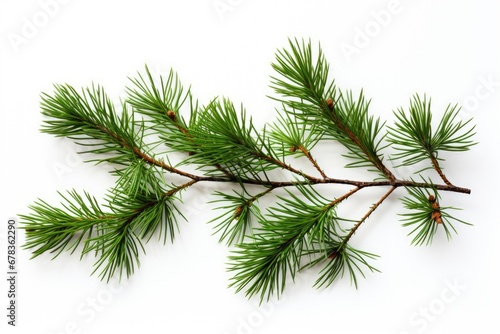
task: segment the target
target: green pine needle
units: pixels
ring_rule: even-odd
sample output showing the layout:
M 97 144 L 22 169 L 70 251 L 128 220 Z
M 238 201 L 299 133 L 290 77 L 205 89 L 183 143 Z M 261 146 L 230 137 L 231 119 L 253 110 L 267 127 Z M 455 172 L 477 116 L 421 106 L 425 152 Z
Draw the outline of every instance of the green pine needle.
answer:
M 416 245 L 430 245 L 439 228 L 441 226 L 449 240 L 452 236 L 452 232 L 457 233 L 453 221 L 468 225 L 472 225 L 453 216 L 448 212 L 456 208 L 450 207 L 441 207 L 439 204 L 440 195 L 435 188 L 431 188 L 430 191 L 417 188 L 407 188 L 408 195 L 400 200 L 409 211 L 408 213 L 401 214 L 403 226 L 413 228 L 407 235 L 414 235 L 411 244 Z
M 394 145 L 394 149 L 400 151 L 392 156 L 393 159 L 402 160 L 402 165 L 406 166 L 416 164 L 425 160 L 437 158 L 440 151 L 465 151 L 470 149 L 475 143 L 472 139 L 474 132 L 474 126 L 467 128 L 471 120 L 465 122 L 455 120 L 460 110 L 457 106 L 448 106 L 435 131 L 433 130 L 432 123 L 431 101 L 424 97 L 422 100 L 419 95 L 415 95 L 411 102 L 408 114 L 402 108 L 395 112 L 396 122 L 394 126 L 389 128 L 389 134 L 388 141 Z
M 377 258 L 377 255 L 352 248 L 350 245 L 342 243 L 340 244 L 332 240 L 329 246 L 331 250 L 329 251 L 327 259 L 323 260 L 326 264 L 320 273 L 320 276 L 315 283 L 316 288 L 326 287 L 330 286 L 339 277 L 343 277 L 347 271 L 351 282 L 357 289 L 358 285 L 357 275 L 359 274 L 365 277 L 363 268 L 370 270 L 372 272 L 378 272 L 380 271 L 368 263 L 368 260 L 372 260 Z
M 246 289 L 246 296 L 259 295 L 261 300 L 269 299 L 275 292 L 278 297 L 283 291 L 288 278 L 294 279 L 301 266 L 301 258 L 309 253 L 309 245 L 314 242 L 325 247 L 326 231 L 337 231 L 338 219 L 335 212 L 335 205 L 322 196 L 309 186 L 298 186 L 301 196 L 288 192 L 288 197 L 279 197 L 280 201 L 277 206 L 269 209 L 268 214 L 261 218 L 260 223 L 261 227 L 255 230 L 253 235 L 249 237 L 248 241 L 238 245 L 230 258 L 231 262 L 229 270 L 236 271 L 231 284 L 238 291 Z
M 220 205 L 217 209 L 226 211 L 209 222 L 218 224 L 214 227 L 215 231 L 214 234 L 220 234 L 219 242 L 226 240 L 227 245 L 230 245 L 236 242 L 241 243 L 248 234 L 251 233 L 251 224 L 252 220 L 260 217 L 260 211 L 254 202 L 271 191 L 273 190 L 270 188 L 252 197 L 243 187 L 243 193 L 235 193 L 235 195 L 230 195 L 218 191 L 214 194 L 220 198 L 211 202 L 214 203 L 221 203 L 227 205 Z

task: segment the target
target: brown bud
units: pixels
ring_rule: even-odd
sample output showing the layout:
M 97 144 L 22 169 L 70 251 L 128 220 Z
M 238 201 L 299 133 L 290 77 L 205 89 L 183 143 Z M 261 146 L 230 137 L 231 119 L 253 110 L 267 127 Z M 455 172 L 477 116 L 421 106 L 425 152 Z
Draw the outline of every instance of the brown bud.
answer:
M 436 199 L 435 196 L 431 195 L 430 194 L 428 199 L 430 203 L 433 210 L 434 210 L 431 214 L 431 219 L 435 221 L 438 224 L 442 224 L 443 222 L 439 204 Z
M 293 153 L 297 150 L 297 147 L 295 146 L 291 146 L 289 150 L 292 154 Z
M 435 221 L 437 224 L 441 224 L 443 223 L 441 213 L 440 211 L 433 211 L 431 215 L 431 219 Z
M 236 208 L 233 216 L 233 219 L 238 219 L 241 214 L 243 210 L 243 206 L 240 206 Z
M 176 114 L 175 111 L 171 110 L 168 110 L 170 111 L 166 111 L 168 112 L 166 113 L 169 118 L 174 122 L 177 122 Z
M 334 110 L 334 103 L 332 99 L 330 98 L 329 97 L 326 101 L 326 104 L 329 110 L 332 111 Z
M 439 204 L 436 199 L 435 196 L 431 195 L 429 197 L 429 201 L 431 205 L 431 207 L 435 210 L 439 210 L 440 208 Z

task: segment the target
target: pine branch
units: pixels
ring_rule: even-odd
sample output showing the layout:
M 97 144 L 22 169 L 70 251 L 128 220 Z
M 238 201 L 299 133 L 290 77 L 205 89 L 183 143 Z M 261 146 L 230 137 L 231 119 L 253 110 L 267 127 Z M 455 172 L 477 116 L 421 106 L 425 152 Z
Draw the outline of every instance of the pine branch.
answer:
M 352 92 L 341 94 L 332 82 L 328 85 L 329 67 L 323 54 L 320 49 L 316 58 L 314 57 L 311 44 L 290 41 L 291 52 L 284 50 L 277 53 L 276 63 L 272 66 L 282 77 L 272 77 L 274 90 L 284 97 L 278 101 L 293 109 L 294 116 L 300 118 L 307 127 L 309 121 L 314 121 L 314 126 L 310 127 L 309 131 L 316 131 L 323 137 L 329 137 L 343 144 L 349 151 L 348 158 L 355 160 L 346 167 L 375 167 L 386 179 L 395 180 L 395 175 L 382 163 L 381 146 L 384 136 L 377 138 L 383 127 L 383 123 L 368 114 L 369 102 L 366 101 L 361 91 L 357 101 L 353 99 Z
M 431 192 L 418 188 L 408 189 L 408 196 L 403 198 L 402 202 L 407 209 L 412 211 L 400 215 L 404 217 L 403 222 L 403 226 L 408 227 L 413 227 L 413 229 L 408 235 L 416 234 L 411 243 L 416 245 L 431 244 L 438 227 L 442 226 L 449 240 L 452 236 L 451 231 L 458 233 L 453 225 L 453 221 L 468 225 L 470 224 L 451 215 L 449 211 L 456 208 L 450 207 L 440 207 L 438 200 L 440 196 L 436 188 L 430 188 Z
M 453 184 L 444 173 L 446 165 L 442 152 L 465 152 L 475 145 L 472 122 L 457 120 L 459 107 L 450 105 L 442 114 L 432 113 L 430 99 L 413 96 L 408 112 L 400 108 L 395 113 L 395 123 L 389 126 L 369 112 L 370 102 L 361 91 L 356 97 L 351 91 L 338 89 L 329 76 L 329 65 L 321 49 L 314 50 L 310 41 L 290 40 L 288 47 L 277 52 L 271 84 L 277 95 L 272 98 L 280 103 L 276 121 L 258 130 L 247 111 L 226 98 L 215 98 L 202 107 L 172 70 L 166 78 L 154 76 L 148 69 L 131 79 L 126 98 L 119 112 L 100 86 L 93 85 L 80 92 L 68 85 L 56 85 L 52 94 L 42 94 L 41 109 L 45 117 L 42 132 L 71 139 L 83 146 L 94 162 L 111 164 L 116 184 L 101 201 L 84 192 L 61 193 L 61 204 L 54 206 L 40 199 L 28 208 L 31 212 L 21 215 L 26 233 L 26 247 L 37 257 L 50 252 L 56 257 L 66 251 L 96 256 L 94 272 L 107 281 L 114 276 L 131 275 L 138 266 L 145 244 L 155 236 L 164 241 L 173 241 L 178 229 L 177 219 L 182 216 L 179 195 L 193 186 L 209 183 L 224 183 L 232 186 L 232 191 L 215 191 L 213 203 L 221 213 L 211 221 L 220 241 L 232 246 L 229 268 L 234 274 L 229 285 L 263 301 L 283 293 L 286 285 L 301 271 L 316 265 L 324 265 L 314 286 L 327 287 L 346 274 L 357 287 L 359 275 L 378 271 L 370 263 L 377 255 L 354 248 L 352 238 L 369 219 L 377 220 L 376 210 L 400 188 L 407 193 L 401 200 L 405 211 L 401 215 L 403 226 L 409 227 L 413 245 L 429 245 L 440 229 L 450 238 L 458 223 L 471 225 L 452 215 L 454 207 L 443 205 L 442 192 L 469 194 L 472 190 Z M 343 179 L 339 166 L 326 174 L 321 158 L 314 151 L 318 143 L 328 144 L 333 141 L 345 147 L 346 168 L 357 168 L 362 176 L 356 179 Z M 371 187 L 387 188 L 358 220 L 339 216 L 337 209 L 347 200 L 357 200 L 355 195 Z M 395 168 L 424 164 L 424 169 L 400 179 L 385 162 L 385 157 L 399 162 Z M 314 171 L 310 174 L 302 169 L 292 158 L 304 161 Z M 434 169 L 436 180 L 423 175 L 425 169 Z M 267 211 L 261 210 L 264 200 L 271 204 Z M 366 175 L 374 171 L 379 176 L 374 180 Z M 321 190 L 333 188 L 339 196 Z
M 233 244 L 235 240 L 242 242 L 247 234 L 247 230 L 251 229 L 251 219 L 260 217 L 260 210 L 254 204 L 258 199 L 265 196 L 271 192 L 274 188 L 271 187 L 257 194 L 252 196 L 243 188 L 244 193 L 240 194 L 236 193 L 236 196 L 230 195 L 220 192 L 216 192 L 216 195 L 221 198 L 211 203 L 232 203 L 218 207 L 221 210 L 226 210 L 226 212 L 210 221 L 219 223 L 214 227 L 215 231 L 214 234 L 221 234 L 219 241 L 227 240 L 228 245 Z
M 470 122 L 456 121 L 456 117 L 460 109 L 456 106 L 448 106 L 435 131 L 432 127 L 432 122 L 431 101 L 425 97 L 422 99 L 416 94 L 410 104 L 409 113 L 405 113 L 404 109 L 399 109 L 395 114 L 397 121 L 394 127 L 389 127 L 388 140 L 399 153 L 393 155 L 392 159 L 397 160 L 402 160 L 402 165 L 413 165 L 426 160 L 430 160 L 433 167 L 447 185 L 452 186 L 442 171 L 437 158 L 440 151 L 450 151 L 455 152 L 466 151 L 476 144 L 471 140 L 474 134 L 474 125 L 468 129 L 466 127 Z
M 95 198 L 86 193 L 82 197 L 75 190 L 68 192 L 68 196 L 60 194 L 63 200 L 61 208 L 50 205 L 44 201 L 40 200 L 31 206 L 32 215 L 20 215 L 24 221 L 27 239 L 24 249 L 33 249 L 33 258 L 47 252 L 55 253 L 54 259 L 64 251 L 75 252 L 83 242 L 82 256 L 94 252 L 97 258 L 93 273 L 100 271 L 100 277 L 109 281 L 118 270 L 120 278 L 123 272 L 129 277 L 139 263 L 139 250 L 144 250 L 141 239 L 148 243 L 155 233 L 165 243 L 168 237 L 173 242 L 179 213 L 174 204 L 174 195 L 197 182 L 193 180 L 160 194 L 144 192 L 132 197 L 114 188 L 107 197 L 107 207 L 109 212 L 103 211 Z
M 235 286 L 238 292 L 247 286 L 247 296 L 259 294 L 261 300 L 270 298 L 274 291 L 278 296 L 284 291 L 288 272 L 293 280 L 300 267 L 300 260 L 308 250 L 308 244 L 317 239 L 320 244 L 325 244 L 325 229 L 332 231 L 339 230 L 335 208 L 338 204 L 352 195 L 360 189 L 355 189 L 343 196 L 330 202 L 309 186 L 299 186 L 298 189 L 305 200 L 288 191 L 289 198 L 280 197 L 281 201 L 277 206 L 268 210 L 268 215 L 260 221 L 261 228 L 244 243 L 240 244 L 234 252 L 229 270 L 237 272 L 230 286 Z

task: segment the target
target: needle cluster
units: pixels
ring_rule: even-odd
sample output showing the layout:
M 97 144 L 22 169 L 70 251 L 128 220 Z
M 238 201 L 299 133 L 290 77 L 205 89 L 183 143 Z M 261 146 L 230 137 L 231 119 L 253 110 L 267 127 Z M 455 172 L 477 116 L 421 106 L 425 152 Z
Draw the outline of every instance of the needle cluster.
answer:
M 307 268 L 322 266 L 315 286 L 324 288 L 346 274 L 355 286 L 366 271 L 378 271 L 371 263 L 377 256 L 354 246 L 351 241 L 355 233 L 396 189 L 401 188 L 406 194 L 400 199 L 405 210 L 401 215 L 403 227 L 408 227 L 414 245 L 430 244 L 441 228 L 449 239 L 457 223 L 469 224 L 451 215 L 454 207 L 442 205 L 442 192 L 470 193 L 469 189 L 454 185 L 444 173 L 445 153 L 467 151 L 473 146 L 474 125 L 458 119 L 459 106 L 450 106 L 442 113 L 432 112 L 430 99 L 413 96 L 408 109 L 399 108 L 395 113 L 395 123 L 389 126 L 369 112 L 370 103 L 363 92 L 342 91 L 330 78 L 329 65 L 320 47 L 314 48 L 309 41 L 290 40 L 288 47 L 277 52 L 271 84 L 279 106 L 276 120 L 262 129 L 257 128 L 243 106 L 235 104 L 227 98 L 215 98 L 204 105 L 199 104 L 173 71 L 166 77 L 155 78 L 148 69 L 129 80 L 126 99 L 117 108 L 100 85 L 78 90 L 69 85 L 55 85 L 53 93 L 42 94 L 41 109 L 45 117 L 42 132 L 71 139 L 83 147 L 94 163 L 112 165 L 116 183 L 102 200 L 73 190 L 61 194 L 60 205 L 53 205 L 39 199 L 21 216 L 26 234 L 25 249 L 30 249 L 35 257 L 51 252 L 55 258 L 64 251 L 96 256 L 94 272 L 107 281 L 114 276 L 131 275 L 138 266 L 145 244 L 155 237 L 165 242 L 173 241 L 182 215 L 181 193 L 208 182 L 233 184 L 231 192 L 215 191 L 212 203 L 219 214 L 211 222 L 218 238 L 232 247 L 228 268 L 233 275 L 230 286 L 262 301 L 283 293 L 288 281 Z M 362 181 L 329 176 L 313 152 L 319 142 L 341 144 L 345 149 L 346 167 L 366 172 Z M 368 203 L 365 214 L 356 219 L 343 217 L 337 208 L 368 187 L 386 188 L 383 196 Z M 412 166 L 421 170 L 404 178 L 396 177 L 395 169 Z M 326 195 L 317 188 L 321 185 L 330 186 L 345 193 L 334 197 Z M 312 174 L 296 166 L 291 158 L 299 158 L 311 165 Z M 261 210 L 258 203 L 267 199 L 268 209 Z M 396 161 L 396 167 L 389 168 L 387 161 Z M 432 177 L 427 169 L 435 170 Z

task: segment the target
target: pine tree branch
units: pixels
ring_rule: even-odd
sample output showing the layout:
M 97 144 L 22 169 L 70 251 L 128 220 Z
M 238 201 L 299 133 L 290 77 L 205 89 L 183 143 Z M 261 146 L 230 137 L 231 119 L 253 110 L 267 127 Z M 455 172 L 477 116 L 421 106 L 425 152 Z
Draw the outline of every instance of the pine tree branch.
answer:
M 360 188 L 379 187 L 393 187 L 397 188 L 401 187 L 416 188 L 434 188 L 438 190 L 460 193 L 467 194 L 471 194 L 471 189 L 452 185 L 433 184 L 422 182 L 418 182 L 406 180 L 384 181 L 362 181 L 345 179 L 325 178 L 327 179 L 317 178 L 313 178 L 308 181 L 274 181 L 250 179 L 239 179 L 236 181 L 225 177 L 207 176 L 192 175 L 194 180 L 201 182 L 210 182 L 233 183 L 243 184 L 260 185 L 267 187 L 275 188 L 294 187 L 300 185 L 340 184 L 341 185 L 352 185 Z
M 160 167 L 169 172 L 182 176 L 189 178 L 193 180 L 200 181 L 203 179 L 198 176 L 173 167 L 169 165 L 162 161 L 156 159 L 148 155 L 135 146 L 133 149 L 134 154 L 141 159 L 152 165 L 154 165 Z
M 166 242 L 168 236 L 172 241 L 177 228 L 177 217 L 182 215 L 176 205 L 180 193 L 198 183 L 226 183 L 234 186 L 233 193 L 215 191 L 217 208 L 224 212 L 214 219 L 216 233 L 229 244 L 236 242 L 229 270 L 235 272 L 230 284 L 238 291 L 245 289 L 247 296 L 260 295 L 261 300 L 283 292 L 287 279 L 292 278 L 303 268 L 324 263 L 315 287 L 327 286 L 346 273 L 357 287 L 357 275 L 365 270 L 378 271 L 368 262 L 377 256 L 352 247 L 349 240 L 397 188 L 404 188 L 407 195 L 400 200 L 407 212 L 401 214 L 403 226 L 411 227 L 412 245 L 430 244 L 438 230 L 442 229 L 448 238 L 456 231 L 454 223 L 469 224 L 451 215 L 453 207 L 444 205 L 439 196 L 442 191 L 470 194 L 471 190 L 451 183 L 443 172 L 444 159 L 438 155 L 441 151 L 465 152 L 473 146 L 474 126 L 457 118 L 459 107 L 448 106 L 434 129 L 430 100 L 414 95 L 408 113 L 400 108 L 395 113 L 395 123 L 391 127 L 368 112 L 370 102 L 361 91 L 357 97 L 350 91 L 341 92 L 329 77 L 329 65 L 320 48 L 315 53 L 310 42 L 290 40 L 288 49 L 278 50 L 273 68 L 277 73 L 272 79 L 272 87 L 280 97 L 272 98 L 282 104 L 276 122 L 258 131 L 243 107 L 237 108 L 228 98 L 216 98 L 200 108 L 189 90 L 185 90 L 173 70 L 166 79 L 155 80 L 147 67 L 145 76 L 132 79 L 121 113 L 116 113 L 114 105 L 100 86 L 93 86 L 79 93 L 69 85 L 56 85 L 54 95 L 42 94 L 41 107 L 45 120 L 41 131 L 57 136 L 71 138 L 97 156 L 94 161 L 114 164 L 117 180 L 102 206 L 88 194 L 81 195 L 74 191 L 62 196 L 61 207 L 52 206 L 41 200 L 30 206 L 31 214 L 21 215 L 27 235 L 25 247 L 32 250 L 33 258 L 50 251 L 57 257 L 63 251 L 74 252 L 83 244 L 82 255 L 96 252 L 95 272 L 100 269 L 100 278 L 109 280 L 116 273 L 130 275 L 139 264 L 139 253 L 155 233 Z M 372 181 L 328 177 L 311 152 L 318 142 L 332 140 L 346 147 L 347 168 L 362 168 L 367 172 L 376 172 L 380 177 Z M 337 207 L 357 193 L 372 186 L 389 188 L 358 221 L 338 216 Z M 312 175 L 287 161 L 290 156 L 306 158 L 320 175 Z M 329 198 L 319 193 L 323 185 L 350 187 L 341 197 Z M 396 168 L 412 166 L 427 162 L 426 168 L 400 179 L 396 177 Z M 385 163 L 383 151 L 390 146 L 396 152 L 388 156 L 390 160 L 399 160 L 400 164 L 390 169 Z M 434 168 L 441 180 L 439 184 L 421 174 L 423 170 Z M 261 213 L 259 203 L 264 198 L 276 201 L 265 213 Z M 182 153 L 181 161 L 172 165 L 170 152 Z M 172 174 L 185 180 L 167 185 Z M 188 121 L 182 116 L 187 103 L 190 113 Z M 347 233 L 344 222 L 354 223 Z M 182 166 L 196 167 L 195 173 Z
M 391 181 L 395 181 L 396 179 L 395 175 L 385 166 L 379 156 L 370 151 L 368 148 L 361 140 L 344 121 L 340 117 L 338 113 L 337 108 L 334 101 L 329 97 L 322 105 L 322 107 L 327 109 L 327 111 L 331 113 L 333 122 L 338 130 L 346 135 L 352 143 L 353 143 L 363 152 L 366 157 L 378 170 L 382 172 L 385 177 Z
M 381 186 L 406 187 L 420 187 L 426 188 L 435 187 L 439 190 L 470 194 L 471 190 L 467 188 L 459 187 L 452 185 L 449 181 L 445 181 L 447 185 L 430 185 L 426 183 L 410 181 L 398 180 L 394 176 L 380 160 L 381 170 L 387 170 L 392 176 L 392 181 L 374 181 L 370 182 L 330 178 L 325 175 L 317 163 L 306 149 L 302 147 L 298 147 L 322 175 L 323 179 L 316 178 L 292 167 L 292 166 L 270 156 L 259 156 L 259 158 L 269 161 L 284 169 L 307 179 L 307 182 L 280 182 L 264 180 L 248 179 L 235 179 L 235 176 L 226 171 L 228 178 L 212 176 L 204 176 L 188 173 L 168 165 L 147 155 L 136 147 L 132 150 L 139 157 L 149 163 L 160 167 L 168 171 L 191 179 L 196 181 L 217 182 L 234 182 L 246 184 L 254 184 L 268 186 L 275 188 L 294 186 L 298 184 L 342 184 L 353 185 L 361 188 Z M 440 168 L 436 159 L 432 159 L 435 164 L 436 169 L 442 178 L 446 179 Z M 125 142 L 123 147 L 128 148 Z M 122 143 L 124 142 L 117 137 Z

